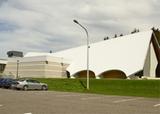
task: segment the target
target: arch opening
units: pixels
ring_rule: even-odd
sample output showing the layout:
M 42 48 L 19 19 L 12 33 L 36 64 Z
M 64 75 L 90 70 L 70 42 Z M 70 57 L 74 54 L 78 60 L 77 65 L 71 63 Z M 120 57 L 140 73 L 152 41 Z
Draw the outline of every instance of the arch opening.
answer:
M 87 70 L 83 70 L 83 71 L 78 72 L 73 76 L 76 78 L 87 78 Z M 95 73 L 93 71 L 89 71 L 89 78 L 95 78 Z
M 3 73 L 5 69 L 6 65 L 7 64 L 0 64 L 0 73 Z
M 156 77 L 159 78 L 160 78 L 160 63 L 158 63 L 156 70 Z
M 66 71 L 67 78 L 72 78 L 70 76 L 70 72 L 68 71 Z
M 118 70 L 108 70 L 110 71 L 106 71 L 99 75 L 101 78 L 107 78 L 120 79 L 126 79 L 127 78 L 126 74 L 122 71 Z

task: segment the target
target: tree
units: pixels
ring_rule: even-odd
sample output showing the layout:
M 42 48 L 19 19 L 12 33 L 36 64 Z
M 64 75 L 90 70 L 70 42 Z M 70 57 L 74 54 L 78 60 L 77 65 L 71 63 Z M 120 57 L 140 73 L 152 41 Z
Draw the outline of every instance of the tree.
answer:
M 117 38 L 117 34 L 115 34 L 114 38 Z
M 120 34 L 120 36 L 123 36 L 123 34 Z
M 104 37 L 104 40 L 108 40 L 109 39 L 108 35 L 107 37 Z

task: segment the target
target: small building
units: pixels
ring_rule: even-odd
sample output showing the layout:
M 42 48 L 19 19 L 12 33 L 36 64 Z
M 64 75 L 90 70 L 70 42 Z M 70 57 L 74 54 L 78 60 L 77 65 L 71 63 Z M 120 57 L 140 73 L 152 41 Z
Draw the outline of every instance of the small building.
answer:
M 66 68 L 67 68 L 69 64 L 67 62 L 65 59 L 51 56 L 47 55 L 43 56 L 41 56 L 27 57 L 19 58 L 21 57 L 12 58 L 8 58 L 8 63 L 5 69 L 5 74 L 12 75 L 15 77 L 13 78 L 22 78 L 26 77 L 39 78 L 67 78 Z

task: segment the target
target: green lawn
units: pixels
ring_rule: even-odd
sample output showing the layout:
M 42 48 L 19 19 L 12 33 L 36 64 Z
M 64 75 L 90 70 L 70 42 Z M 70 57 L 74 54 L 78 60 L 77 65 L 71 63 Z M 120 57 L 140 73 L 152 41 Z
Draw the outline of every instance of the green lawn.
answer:
M 49 90 L 60 91 L 76 92 L 91 93 L 101 94 L 112 95 L 131 96 L 147 97 L 151 97 L 160 98 L 160 80 L 117 80 L 99 79 L 90 79 L 90 90 L 86 90 L 86 79 L 36 79 L 42 82 L 47 83 L 49 87 Z

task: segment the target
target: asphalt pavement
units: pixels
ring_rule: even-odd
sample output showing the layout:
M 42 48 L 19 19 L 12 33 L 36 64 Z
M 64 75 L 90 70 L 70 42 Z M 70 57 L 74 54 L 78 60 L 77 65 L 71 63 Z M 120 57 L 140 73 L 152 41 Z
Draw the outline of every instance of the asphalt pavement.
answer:
M 160 99 L 156 98 L 131 97 L 125 96 L 113 96 L 92 94 L 74 93 L 66 92 L 44 91 L 18 91 L 14 90 L 0 89 L 0 114 L 160 114 Z

